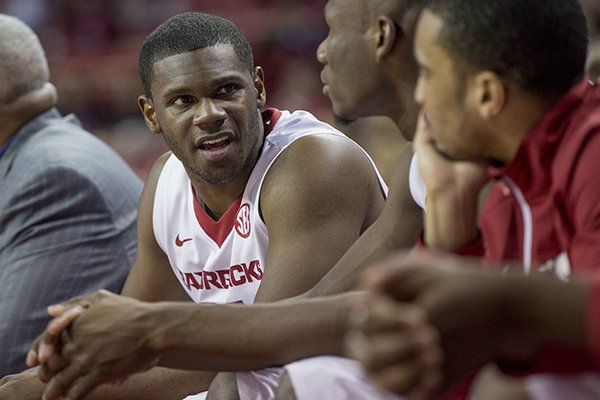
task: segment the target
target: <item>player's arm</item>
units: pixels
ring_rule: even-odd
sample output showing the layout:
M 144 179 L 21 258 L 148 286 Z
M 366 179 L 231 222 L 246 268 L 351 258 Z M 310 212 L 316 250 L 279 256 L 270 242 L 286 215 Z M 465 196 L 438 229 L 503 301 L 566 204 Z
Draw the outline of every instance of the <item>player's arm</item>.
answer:
M 141 198 L 138 212 L 137 227 L 138 246 L 137 257 L 125 283 L 122 293 L 123 295 L 145 301 L 191 301 L 179 283 L 170 266 L 169 260 L 156 241 L 153 229 L 153 213 L 154 199 L 159 176 L 165 164 L 171 153 L 167 152 L 158 159 L 150 171 L 147 178 Z
M 355 286 L 356 275 L 366 265 L 391 251 L 411 247 L 415 244 L 418 234 L 422 226 L 423 217 L 421 209 L 414 201 L 410 193 L 409 184 L 409 171 L 413 153 L 411 144 L 407 143 L 402 151 L 394 169 L 387 199 L 382 214 L 352 246 L 328 273 L 312 288 L 305 295 L 310 297 L 341 293 L 351 289 Z
M 362 233 L 379 215 L 384 205 L 384 197 L 373 167 L 364 153 L 353 143 L 346 139 L 334 136 L 312 136 L 297 140 L 278 158 L 265 180 L 261 196 L 261 211 L 269 232 L 269 248 L 264 277 L 256 298 L 257 302 L 274 301 L 300 294 L 312 287 L 326 274 Z
M 180 400 L 184 397 L 198 392 L 196 387 L 197 371 L 187 371 L 164 369 L 159 378 L 148 373 L 138 374 L 130 377 L 119 388 L 112 388 L 108 386 L 99 386 L 84 399 L 88 400 L 144 400 L 157 398 L 168 400 Z M 40 381 L 37 375 L 37 369 L 29 369 L 21 373 L 0 378 L 0 400 L 40 400 L 47 385 Z
M 121 382 L 137 372 L 147 370 L 161 361 L 169 366 L 184 369 L 233 371 L 250 370 L 272 365 L 279 365 L 306 356 L 321 354 L 340 354 L 342 340 L 347 324 L 347 317 L 357 294 L 304 301 L 300 304 L 264 303 L 251 306 L 242 305 L 198 304 L 179 302 L 144 302 L 103 291 L 93 304 L 73 322 L 71 333 L 62 345 L 60 354 L 54 353 L 39 369 L 38 375 L 45 381 L 51 379 L 44 392 L 46 400 L 56 400 L 66 395 L 73 399 L 81 399 L 91 390 L 105 383 Z M 155 396 L 162 387 L 168 400 L 179 387 L 175 387 L 169 382 L 147 380 L 140 374 L 140 386 L 125 385 L 115 393 L 123 389 L 131 390 L 131 398 L 138 399 L 137 389 L 146 390 L 150 387 L 158 387 Z M 310 320 L 301 321 L 293 316 L 311 315 Z M 268 324 L 278 320 L 278 330 L 272 329 Z M 243 335 L 239 330 L 243 326 Z
M 480 194 L 488 178 L 486 172 L 485 165 L 473 162 L 451 160 L 444 156 L 437 150 L 425 124 L 422 113 L 419 118 L 414 144 L 418 157 L 418 167 L 427 189 L 426 206 L 427 211 L 424 216 L 424 242 L 430 248 L 448 251 L 457 251 L 463 247 L 475 241 L 479 237 L 478 216 Z

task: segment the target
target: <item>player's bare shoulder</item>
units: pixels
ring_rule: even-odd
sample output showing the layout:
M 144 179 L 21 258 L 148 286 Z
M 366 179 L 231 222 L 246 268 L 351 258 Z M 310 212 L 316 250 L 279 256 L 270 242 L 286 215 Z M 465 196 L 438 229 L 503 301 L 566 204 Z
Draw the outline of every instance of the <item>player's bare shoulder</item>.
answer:
M 305 136 L 296 140 L 285 149 L 272 166 L 265 180 L 266 187 L 273 182 L 302 185 L 319 183 L 333 187 L 343 186 L 344 181 L 353 181 L 357 183 L 373 184 L 377 185 L 377 176 L 374 166 L 365 152 L 352 140 L 342 135 L 323 134 Z
M 306 136 L 296 140 L 277 158 L 265 179 L 261 193 L 261 208 L 267 221 L 268 214 L 274 209 L 279 213 L 282 207 L 293 208 L 304 213 L 309 209 L 323 216 L 336 214 L 343 209 L 361 215 L 366 226 L 372 222 L 383 208 L 385 184 L 381 181 L 374 165 L 364 151 L 354 142 L 345 136 L 332 134 Z

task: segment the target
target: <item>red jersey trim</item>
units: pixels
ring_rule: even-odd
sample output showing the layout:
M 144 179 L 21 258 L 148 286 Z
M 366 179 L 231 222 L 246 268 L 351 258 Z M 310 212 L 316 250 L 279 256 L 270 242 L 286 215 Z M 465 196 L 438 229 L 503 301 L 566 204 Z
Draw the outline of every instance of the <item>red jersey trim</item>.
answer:
M 233 229 L 236 216 L 242 200 L 242 194 L 231 204 L 227 210 L 218 221 L 214 221 L 206 212 L 203 205 L 198 201 L 195 192 L 192 186 L 191 190 L 193 194 L 194 204 L 194 213 L 199 224 L 209 237 L 216 243 L 220 248 Z
M 282 112 L 275 108 L 267 108 L 261 113 L 263 121 L 265 128 L 265 136 L 269 134 L 277 123 L 281 116 Z

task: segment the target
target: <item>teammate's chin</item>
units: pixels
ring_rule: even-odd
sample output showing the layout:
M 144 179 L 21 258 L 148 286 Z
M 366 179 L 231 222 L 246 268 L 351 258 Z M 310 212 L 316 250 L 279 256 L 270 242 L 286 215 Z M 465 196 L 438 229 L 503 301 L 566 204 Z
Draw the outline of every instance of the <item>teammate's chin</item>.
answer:
M 344 108 L 341 102 L 335 101 L 335 95 L 332 96 L 331 89 L 329 85 L 323 85 L 323 92 L 329 99 L 331 103 L 333 111 L 333 115 L 335 123 L 343 126 L 348 125 L 353 122 L 357 119 L 354 117 L 348 116 L 347 113 L 339 108 Z
M 333 114 L 335 122 L 335 123 L 341 125 L 346 126 L 350 124 L 355 121 L 356 121 L 356 118 L 351 118 L 339 115 L 335 113 Z

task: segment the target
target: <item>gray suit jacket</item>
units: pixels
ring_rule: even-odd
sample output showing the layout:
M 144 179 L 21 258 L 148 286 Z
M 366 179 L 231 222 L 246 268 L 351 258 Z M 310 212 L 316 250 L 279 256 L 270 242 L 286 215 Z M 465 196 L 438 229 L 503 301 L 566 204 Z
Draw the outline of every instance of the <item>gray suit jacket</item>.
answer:
M 25 370 L 25 355 L 33 339 L 40 334 L 49 320 L 46 310 L 47 306 L 99 288 L 105 288 L 114 292 L 120 291 L 135 256 L 135 219 L 142 183 L 121 158 L 103 142 L 84 130 L 74 116 L 62 117 L 56 109 L 51 109 L 34 118 L 18 131 L 0 161 L 0 376 Z

